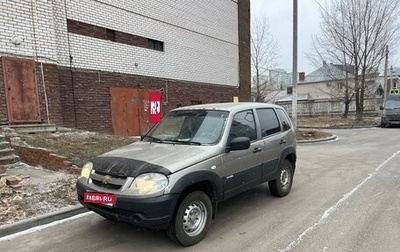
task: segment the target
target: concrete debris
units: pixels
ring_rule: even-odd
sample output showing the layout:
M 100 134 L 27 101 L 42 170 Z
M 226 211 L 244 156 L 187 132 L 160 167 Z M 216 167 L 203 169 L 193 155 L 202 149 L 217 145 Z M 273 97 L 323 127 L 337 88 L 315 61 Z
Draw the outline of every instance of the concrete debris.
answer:
M 5 177 L 0 177 L 0 191 L 2 187 L 3 188 L 7 186 L 7 183 Z
M 19 188 L 23 185 L 18 184 L 25 179 L 27 179 L 31 176 L 27 175 L 18 175 L 12 176 L 5 174 L 0 174 L 0 189 L 5 187 L 8 186 L 15 189 L 15 188 Z
M 0 166 L 0 176 L 6 172 L 6 167 L 5 167 L 1 165 Z

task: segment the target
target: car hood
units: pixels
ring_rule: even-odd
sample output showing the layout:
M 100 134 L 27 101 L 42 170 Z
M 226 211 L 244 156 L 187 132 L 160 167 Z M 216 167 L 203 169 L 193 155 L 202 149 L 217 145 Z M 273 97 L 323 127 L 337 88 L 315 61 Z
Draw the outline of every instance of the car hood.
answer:
M 199 146 L 175 144 L 167 144 L 144 142 L 135 142 L 135 143 L 116 149 L 101 155 L 93 159 L 94 170 L 109 174 L 120 176 L 129 176 L 134 177 L 140 174 L 148 172 L 156 172 L 168 175 L 182 169 L 212 157 L 218 154 L 220 147 L 216 146 Z

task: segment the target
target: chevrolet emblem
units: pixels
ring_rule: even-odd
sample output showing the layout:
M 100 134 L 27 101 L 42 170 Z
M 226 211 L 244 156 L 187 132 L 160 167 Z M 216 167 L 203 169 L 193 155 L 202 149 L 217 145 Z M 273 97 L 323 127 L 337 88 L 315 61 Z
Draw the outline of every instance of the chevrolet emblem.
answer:
M 101 178 L 101 182 L 106 185 L 107 184 L 110 182 L 111 177 L 107 175 L 105 176 L 104 176 Z

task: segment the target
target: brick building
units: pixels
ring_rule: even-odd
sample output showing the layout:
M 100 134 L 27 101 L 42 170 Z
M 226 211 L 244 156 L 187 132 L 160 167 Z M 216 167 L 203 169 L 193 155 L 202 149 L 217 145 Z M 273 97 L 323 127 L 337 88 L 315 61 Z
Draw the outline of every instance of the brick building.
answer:
M 134 135 L 142 133 L 150 126 L 147 121 L 148 95 L 150 91 L 162 92 L 162 110 L 167 111 L 178 106 L 202 103 L 231 101 L 233 96 L 241 95 L 243 101 L 250 92 L 250 0 L 193 1 L 189 0 L 170 1 L 156 0 L 123 0 L 119 1 L 103 0 L 4 0 L 0 4 L 0 125 L 31 123 L 53 123 L 57 125 L 95 131 Z

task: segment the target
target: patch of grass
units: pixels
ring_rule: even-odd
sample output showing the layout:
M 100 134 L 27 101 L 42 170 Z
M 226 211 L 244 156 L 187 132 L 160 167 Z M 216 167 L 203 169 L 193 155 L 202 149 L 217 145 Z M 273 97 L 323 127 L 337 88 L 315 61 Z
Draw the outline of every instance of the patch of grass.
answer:
M 332 136 L 332 134 L 327 132 L 314 130 L 297 130 L 296 135 L 296 139 L 299 140 L 304 140 L 321 139 L 326 138 Z
M 134 138 L 90 132 L 73 131 L 71 132 L 43 133 L 27 134 L 20 134 L 21 139 L 31 146 L 42 148 L 45 148 L 65 157 L 74 164 L 79 167 L 83 166 L 84 163 L 101 154 L 116 148 L 127 145 L 136 141 Z
M 373 117 L 366 117 L 362 120 L 361 121 L 354 119 L 356 118 L 327 117 L 313 117 L 309 118 L 307 117 L 297 118 L 297 126 L 300 127 L 322 127 L 343 126 L 352 126 L 373 125 L 378 125 L 379 121 L 379 118 Z

